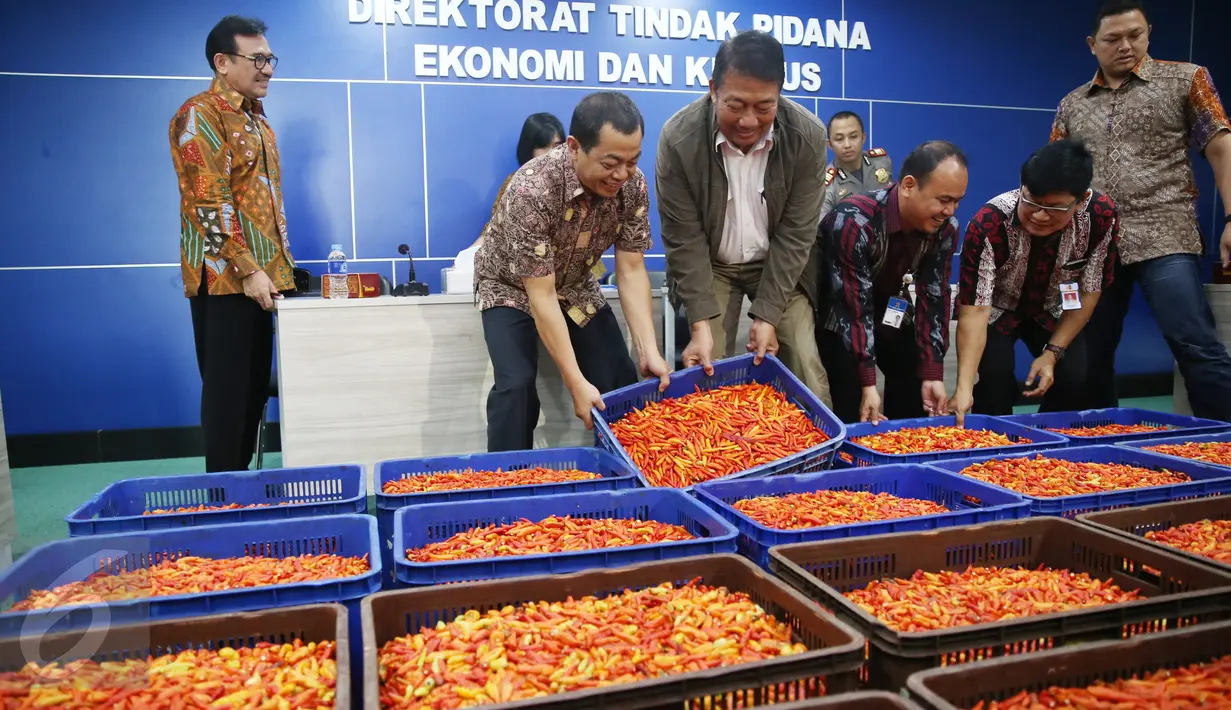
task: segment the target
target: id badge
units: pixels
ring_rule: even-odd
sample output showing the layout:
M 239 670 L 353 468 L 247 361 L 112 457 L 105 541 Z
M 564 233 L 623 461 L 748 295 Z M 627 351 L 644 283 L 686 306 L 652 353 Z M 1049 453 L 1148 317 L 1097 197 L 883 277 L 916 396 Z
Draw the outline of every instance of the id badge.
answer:
M 895 329 L 900 328 L 905 316 L 906 310 L 908 305 L 907 301 L 899 297 L 890 297 L 882 323 L 887 326 Z
M 1062 305 L 1062 309 L 1066 311 L 1071 310 L 1081 310 L 1080 294 L 1078 288 L 1078 284 L 1070 282 L 1060 284 L 1060 289 Z

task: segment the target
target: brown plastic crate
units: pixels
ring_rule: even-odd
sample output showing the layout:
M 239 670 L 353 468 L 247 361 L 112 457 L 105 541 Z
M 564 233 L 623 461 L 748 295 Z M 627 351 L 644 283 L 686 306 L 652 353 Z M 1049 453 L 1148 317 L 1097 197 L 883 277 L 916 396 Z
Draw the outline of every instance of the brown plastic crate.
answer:
M 796 639 L 811 650 L 800 655 L 594 689 L 582 690 L 489 707 L 512 708 L 651 708 L 665 706 L 707 708 L 747 707 L 790 699 L 802 699 L 818 693 L 817 682 L 822 679 L 829 694 L 856 689 L 858 672 L 863 662 L 865 640 L 851 628 L 822 611 L 808 599 L 740 556 L 723 554 L 692 557 L 609 569 L 598 569 L 563 575 L 546 575 L 462 583 L 377 593 L 362 600 L 365 708 L 379 710 L 377 652 L 387 641 L 454 618 L 470 609 L 484 611 L 530 602 L 555 601 L 643 588 L 669 582 L 684 583 L 697 577 L 704 583 L 746 593 L 768 613 L 791 627 Z
M 1221 570 L 1231 572 L 1231 565 L 1221 563 L 1208 558 L 1144 539 L 1147 532 L 1163 530 L 1205 519 L 1220 520 L 1231 520 L 1231 495 L 1164 503 L 1146 506 L 1118 509 L 1081 515 L 1076 519 L 1081 523 L 1090 525 L 1097 529 L 1116 534 L 1127 535 L 1146 544 L 1153 545 L 1201 564 L 1209 565 Z
M 823 698 L 795 702 L 775 706 L 775 710 L 923 710 L 918 704 L 899 695 L 881 691 L 864 691 Z
M 347 610 L 340 604 L 316 604 L 296 607 L 285 607 L 261 611 L 220 614 L 100 627 L 47 634 L 33 643 L 31 637 L 11 637 L 0 639 L 0 672 L 19 670 L 30 659 L 46 663 L 56 659 L 66 661 L 90 657 L 100 662 L 175 653 L 192 648 L 217 648 L 250 646 L 262 641 L 285 643 L 297 638 L 308 641 L 336 641 L 335 657 L 337 668 L 335 709 L 349 710 L 351 703 L 350 649 Z M 28 648 L 36 648 L 41 658 L 27 659 Z
M 1052 687 L 1085 687 L 1098 680 L 1111 681 L 1151 672 L 1163 668 L 1173 668 L 1209 661 L 1231 653 L 1231 623 L 1224 622 L 1164 633 L 1138 636 L 1128 640 L 1101 642 L 926 671 L 912 675 L 908 681 L 909 692 L 919 705 L 932 710 L 970 709 L 981 700 L 1002 700 L 1023 691 L 1037 691 Z
M 868 636 L 868 682 L 871 687 L 895 691 L 903 687 L 910 674 L 928 668 L 1045 649 L 1076 641 L 1106 640 L 1231 618 L 1231 574 L 1198 564 L 1154 546 L 1062 518 L 1042 517 L 912 533 L 892 534 L 770 548 L 771 570 Z M 880 579 L 908 577 L 916 571 L 961 570 L 973 565 L 1036 567 L 1042 564 L 1111 579 L 1125 589 L 1140 589 L 1145 600 L 929 632 L 897 632 L 846 599 L 842 594 Z

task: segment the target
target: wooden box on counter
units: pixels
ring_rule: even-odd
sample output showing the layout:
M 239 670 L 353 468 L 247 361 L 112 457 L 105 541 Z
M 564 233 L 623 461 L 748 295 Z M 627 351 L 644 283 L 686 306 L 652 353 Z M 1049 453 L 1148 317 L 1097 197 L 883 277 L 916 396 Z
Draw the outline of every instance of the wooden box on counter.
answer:
M 381 295 L 380 275 L 373 273 L 349 273 L 347 277 L 350 293 L 349 298 L 373 298 Z M 330 278 L 326 276 L 321 278 L 321 290 L 323 298 L 331 298 Z

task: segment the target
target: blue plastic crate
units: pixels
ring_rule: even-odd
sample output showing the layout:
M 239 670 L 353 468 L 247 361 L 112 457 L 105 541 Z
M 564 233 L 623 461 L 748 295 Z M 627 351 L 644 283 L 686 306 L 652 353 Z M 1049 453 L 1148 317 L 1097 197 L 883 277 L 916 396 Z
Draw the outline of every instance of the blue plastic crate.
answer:
M 736 529 L 711 510 L 684 492 L 672 489 L 634 489 L 534 497 L 411 506 L 400 509 L 395 516 L 395 567 L 397 579 L 405 584 L 422 585 L 556 573 L 568 573 L 588 569 L 614 567 L 673 558 L 736 551 Z M 430 563 L 415 563 L 408 560 L 405 552 L 481 526 L 510 524 L 522 519 L 537 521 L 553 515 L 592 518 L 619 518 L 655 521 L 683 526 L 699 539 L 564 553 L 527 555 Z
M 597 445 L 615 454 L 634 470 L 643 486 L 652 487 L 612 432 L 611 425 L 630 413 L 654 402 L 682 397 L 698 390 L 709 390 L 721 387 L 754 383 L 768 385 L 783 393 L 789 401 L 799 407 L 813 423 L 831 439 L 819 445 L 776 461 L 723 477 L 723 481 L 735 478 L 820 471 L 828 467 L 834 454 L 846 435 L 846 427 L 820 400 L 778 360 L 772 356 L 766 356 L 760 365 L 753 365 L 754 354 L 749 354 L 713 363 L 714 376 L 707 376 L 700 366 L 685 369 L 671 374 L 666 392 L 660 392 L 658 379 L 648 380 L 603 394 L 604 411 L 592 410 Z
M 736 526 L 740 532 L 738 543 L 740 552 L 768 570 L 769 548 L 778 545 L 903 532 L 909 532 L 1029 517 L 1031 508 L 1020 495 L 970 478 L 915 464 L 903 464 L 840 470 L 748 480 L 721 481 L 697 485 L 692 494 Z M 767 527 L 736 509 L 733 504 L 740 500 L 764 496 L 781 496 L 823 490 L 864 491 L 932 501 L 950 509 L 950 513 L 849 524 L 786 530 Z
M 1026 454 L 1021 453 L 996 455 L 939 462 L 928 464 L 939 469 L 959 474 L 962 469 L 979 462 L 1039 455 L 1060 460 L 1132 465 L 1155 470 L 1164 469 L 1188 475 L 1193 481 L 1186 483 L 1120 490 L 1112 492 L 1045 498 L 1016 493 L 1030 503 L 1032 514 L 1073 518 L 1080 514 L 1131 506 L 1137 506 L 1231 493 L 1231 472 L 1195 462 L 1117 446 L 1073 447 Z
M 1208 434 L 1231 431 L 1231 423 L 1135 408 L 1109 408 L 1071 412 L 1044 413 L 1008 416 L 1003 419 L 1035 429 L 1089 427 L 1113 424 L 1142 424 L 1167 427 L 1167 431 L 1161 431 L 1103 436 L 1079 437 L 1049 432 L 1065 438 L 1067 446 L 1081 447 L 1097 445 L 1108 445 L 1169 435 L 1182 432 L 1189 434 Z
M 1149 447 L 1161 445 L 1171 445 L 1189 443 L 1220 443 L 1231 442 L 1231 431 L 1216 434 L 1196 435 L 1184 434 L 1158 437 L 1121 443 L 1115 445 L 1133 450 L 1145 451 L 1147 453 L 1158 456 L 1163 456 L 1169 459 L 1195 463 L 1226 471 L 1231 475 L 1231 466 L 1175 456 L 1154 451 L 1150 451 Z
M 354 577 L 195 594 L 143 598 L 130 601 L 64 606 L 46 610 L 0 613 L 0 634 L 9 635 L 85 628 L 102 620 L 120 623 L 327 602 L 353 602 L 380 589 L 381 572 L 375 520 L 367 515 L 343 515 L 79 537 L 42 544 L 24 555 L 0 575 L 0 609 L 7 610 L 32 592 L 82 580 L 99 569 L 112 573 L 149 567 L 167 557 L 196 556 L 219 558 L 259 555 L 279 558 L 307 554 L 367 555 L 371 566 L 369 572 Z
M 367 505 L 366 477 L 362 466 L 346 465 L 128 479 L 110 484 L 65 518 L 71 537 L 268 520 L 347 514 L 365 514 Z M 197 505 L 266 504 L 270 507 L 152 515 L 143 515 L 145 511 Z
M 854 443 L 855 438 L 878 433 L 907 429 L 956 425 L 956 416 L 947 416 L 883 421 L 877 424 L 863 423 L 848 426 L 846 440 L 842 445 L 837 459 L 843 467 L 850 466 L 858 467 L 891 464 L 923 463 L 968 457 L 979 453 L 1040 451 L 1064 446 L 1067 440 L 1060 435 L 1039 431 L 1008 421 L 1004 418 L 979 415 L 966 415 L 964 425 L 968 429 L 985 430 L 1006 435 L 1011 441 L 1028 443 L 1017 443 L 1010 446 L 987 448 L 973 448 L 911 454 L 890 454 L 877 451 Z
M 634 469 L 618 457 L 601 449 L 590 447 L 554 448 L 384 461 L 377 464 L 375 493 L 378 525 L 387 584 L 395 581 L 393 560 L 394 514 L 399 508 L 412 505 L 550 495 L 635 488 L 639 485 Z M 518 470 L 532 467 L 579 470 L 601 474 L 601 479 L 574 482 L 404 494 L 387 494 L 382 492 L 384 483 L 406 477 L 467 470 Z

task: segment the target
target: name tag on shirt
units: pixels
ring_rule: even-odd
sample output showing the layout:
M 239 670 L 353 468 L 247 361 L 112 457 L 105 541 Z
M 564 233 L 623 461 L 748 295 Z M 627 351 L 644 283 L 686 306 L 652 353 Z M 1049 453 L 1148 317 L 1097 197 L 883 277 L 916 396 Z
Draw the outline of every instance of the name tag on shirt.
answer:
M 1060 284 L 1060 288 L 1062 305 L 1062 310 L 1081 310 L 1081 305 L 1080 296 L 1077 284 L 1072 282 Z
M 898 297 L 890 297 L 882 322 L 886 326 L 897 329 L 903 322 L 908 304 L 906 300 Z

